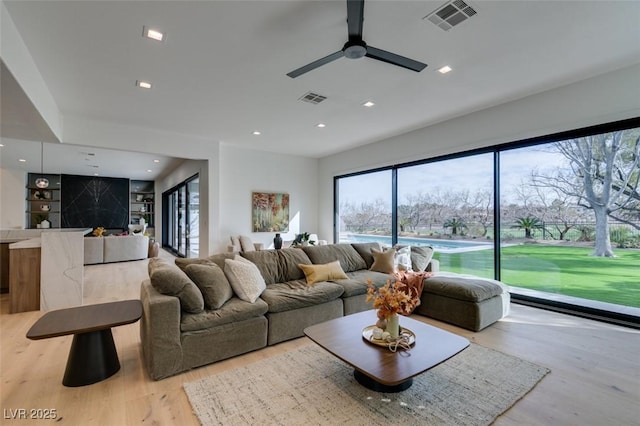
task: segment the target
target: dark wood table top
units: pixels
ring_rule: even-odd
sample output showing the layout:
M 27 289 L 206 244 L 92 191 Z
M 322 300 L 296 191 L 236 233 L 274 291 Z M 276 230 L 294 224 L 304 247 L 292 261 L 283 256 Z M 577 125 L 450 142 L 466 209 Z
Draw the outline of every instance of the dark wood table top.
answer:
M 113 327 L 133 323 L 139 320 L 142 315 L 142 305 L 140 300 L 126 300 L 99 304 L 81 306 L 47 312 L 34 324 L 27 333 L 26 337 L 32 340 L 36 340 L 73 334 L 80 334 L 109 329 Z
M 370 310 L 332 320 L 308 327 L 303 331 L 308 337 L 329 352 L 371 378 L 384 385 L 392 386 L 397 385 L 445 361 L 465 349 L 470 344 L 467 339 L 407 317 L 400 316 L 400 325 L 412 331 L 415 335 L 415 342 L 410 351 L 399 350 L 395 354 L 387 348 L 369 343 L 363 339 L 362 332 L 365 327 L 375 324 L 377 320 L 376 311 Z

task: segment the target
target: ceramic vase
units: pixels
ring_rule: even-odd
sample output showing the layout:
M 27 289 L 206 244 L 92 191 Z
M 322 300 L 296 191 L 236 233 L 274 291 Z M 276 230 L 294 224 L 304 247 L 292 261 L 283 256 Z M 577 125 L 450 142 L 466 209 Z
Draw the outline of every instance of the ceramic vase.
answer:
M 276 249 L 281 249 L 282 247 L 283 241 L 279 233 L 276 233 L 276 234 L 273 240 L 275 250 Z
M 400 333 L 399 319 L 399 315 L 396 313 L 390 315 L 387 319 L 387 323 L 385 331 L 387 331 L 391 336 L 394 339 L 398 338 Z

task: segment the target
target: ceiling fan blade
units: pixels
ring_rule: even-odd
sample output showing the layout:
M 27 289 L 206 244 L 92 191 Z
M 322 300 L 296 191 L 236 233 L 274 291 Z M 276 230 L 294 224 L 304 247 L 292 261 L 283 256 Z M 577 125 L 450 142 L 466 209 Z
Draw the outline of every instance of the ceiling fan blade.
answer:
M 336 52 L 325 57 L 308 64 L 286 74 L 290 77 L 294 78 L 313 70 L 319 67 L 342 57 L 344 54 L 342 50 Z
M 375 59 L 392 64 L 411 70 L 418 72 L 422 71 L 427 65 L 421 62 L 410 59 L 399 55 L 370 46 L 367 46 L 367 51 L 366 56 Z
M 349 40 L 356 39 L 362 40 L 363 26 L 363 20 L 364 0 L 347 0 L 347 16 L 348 30 Z

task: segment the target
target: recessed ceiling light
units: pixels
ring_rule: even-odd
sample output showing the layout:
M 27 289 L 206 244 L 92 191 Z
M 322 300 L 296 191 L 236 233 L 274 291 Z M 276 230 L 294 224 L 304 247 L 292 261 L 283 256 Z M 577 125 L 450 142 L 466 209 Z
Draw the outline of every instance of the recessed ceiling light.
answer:
M 371 101 L 368 101 L 363 104 L 364 107 L 372 107 L 376 104 L 375 103 Z
M 154 163 L 158 163 L 161 161 L 157 159 L 154 159 L 153 161 Z
M 453 70 L 452 69 L 450 66 L 446 65 L 447 66 L 444 66 L 437 70 L 442 74 L 445 74 Z
M 4 145 L 2 144 L 0 144 L 0 147 L 4 147 Z
M 163 42 L 166 38 L 166 34 L 160 31 L 144 26 L 143 29 L 143 37 L 144 37 Z
M 137 80 L 136 82 L 136 86 L 146 89 L 151 89 L 152 85 L 152 83 L 144 81 Z
M 26 162 L 26 160 L 24 159 L 18 159 L 19 162 Z
M 261 133 L 260 131 L 253 131 L 253 132 L 252 134 L 257 136 L 262 134 Z
M 99 176 L 99 173 L 94 173 L 94 176 Z
M 318 123 L 316 126 L 316 127 L 321 128 L 327 127 L 326 126 L 326 124 L 322 123 Z
M 149 173 L 150 173 L 153 171 L 150 169 L 145 170 Z

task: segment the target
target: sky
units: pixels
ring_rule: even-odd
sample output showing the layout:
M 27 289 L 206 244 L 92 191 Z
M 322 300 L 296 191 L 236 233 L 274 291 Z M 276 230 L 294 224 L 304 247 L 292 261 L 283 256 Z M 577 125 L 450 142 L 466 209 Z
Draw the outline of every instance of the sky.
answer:
M 492 188 L 493 179 L 493 153 L 488 153 L 398 169 L 398 197 L 401 204 L 405 199 L 406 195 L 438 191 L 442 192 L 467 190 L 476 191 Z M 502 202 L 515 202 L 514 189 L 524 181 L 528 181 L 533 169 L 541 171 L 567 166 L 566 159 L 560 154 L 547 152 L 542 145 L 500 152 L 501 176 L 500 174 Z M 382 171 L 340 180 L 340 200 L 355 203 L 370 202 L 380 197 L 391 205 L 391 171 Z

